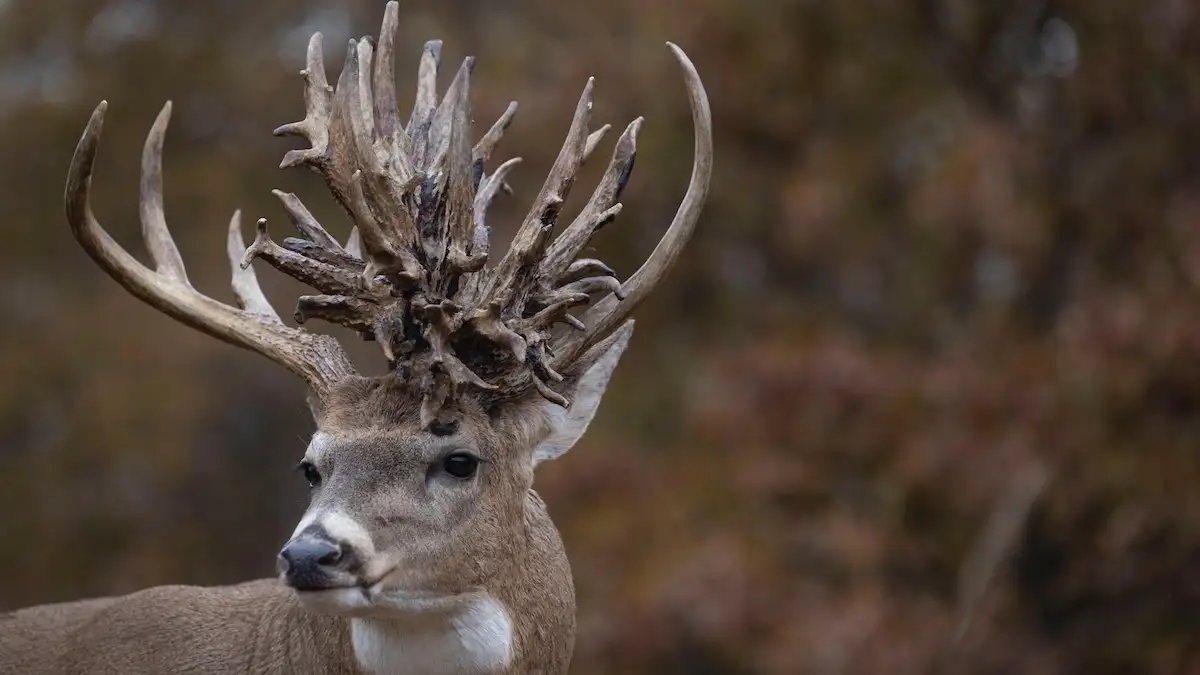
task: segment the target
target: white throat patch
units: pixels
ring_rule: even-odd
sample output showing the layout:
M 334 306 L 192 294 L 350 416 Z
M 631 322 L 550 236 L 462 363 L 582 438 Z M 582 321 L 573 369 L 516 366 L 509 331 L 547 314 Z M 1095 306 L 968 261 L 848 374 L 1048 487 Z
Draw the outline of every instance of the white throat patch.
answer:
M 501 604 L 488 597 L 476 597 L 453 609 L 414 613 L 410 616 L 392 619 L 351 619 L 351 633 L 353 646 L 359 665 L 374 675 L 478 675 L 499 672 L 511 663 L 513 656 L 513 635 L 511 619 Z

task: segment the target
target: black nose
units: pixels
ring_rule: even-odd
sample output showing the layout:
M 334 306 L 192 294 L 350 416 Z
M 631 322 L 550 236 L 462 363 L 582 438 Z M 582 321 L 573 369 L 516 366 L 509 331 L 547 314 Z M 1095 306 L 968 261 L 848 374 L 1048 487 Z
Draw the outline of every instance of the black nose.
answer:
M 335 585 L 334 574 L 340 570 L 346 560 L 343 549 L 339 544 L 324 537 L 307 534 L 302 534 L 289 542 L 279 554 L 277 565 L 280 574 L 286 584 L 300 590 L 317 590 Z

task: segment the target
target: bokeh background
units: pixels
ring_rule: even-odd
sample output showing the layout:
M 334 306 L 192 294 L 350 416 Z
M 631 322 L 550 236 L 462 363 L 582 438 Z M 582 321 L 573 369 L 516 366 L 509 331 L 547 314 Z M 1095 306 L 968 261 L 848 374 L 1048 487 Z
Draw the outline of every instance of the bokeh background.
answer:
M 629 275 L 669 223 L 690 173 L 692 131 L 680 72 L 662 43 L 675 40 L 689 52 L 707 84 L 715 119 L 716 165 L 711 196 L 694 240 L 661 289 L 638 312 L 639 328 L 592 430 L 571 454 L 539 471 L 538 483 L 564 536 L 577 578 L 580 630 L 573 672 L 579 675 L 873 673 L 1200 673 L 1200 6 L 1188 0 L 608 0 L 403 1 L 399 91 L 411 93 L 423 40 L 446 39 L 442 86 L 466 53 L 479 57 L 472 86 L 478 128 L 483 129 L 515 98 L 522 105 L 497 157 L 525 156 L 491 222 L 505 243 L 554 158 L 586 77 L 597 76 L 597 123 L 647 118 L 623 216 L 595 241 L 601 255 Z M 330 230 L 344 236 L 349 226 L 315 176 L 274 168 L 293 140 L 272 138 L 270 129 L 303 116 L 299 71 L 310 32 L 325 32 L 330 74 L 337 74 L 344 39 L 378 31 L 383 2 L 318 0 L 0 0 L 0 609 L 173 583 L 221 584 L 272 574 L 274 554 L 304 508 L 304 480 L 290 472 L 312 428 L 300 383 L 269 361 L 196 334 L 134 300 L 94 266 L 67 232 L 60 195 L 72 149 L 93 106 L 110 100 L 94 198 L 102 223 L 138 255 L 137 174 L 142 139 L 164 100 L 176 105 L 165 157 L 167 215 L 197 286 L 229 302 L 223 230 L 234 207 L 286 224 L 271 187 L 299 192 Z M 301 288 L 268 269 L 259 275 L 285 317 Z M 348 342 L 363 369 L 380 366 L 374 346 Z M 594 160 L 579 185 L 595 180 L 604 162 Z

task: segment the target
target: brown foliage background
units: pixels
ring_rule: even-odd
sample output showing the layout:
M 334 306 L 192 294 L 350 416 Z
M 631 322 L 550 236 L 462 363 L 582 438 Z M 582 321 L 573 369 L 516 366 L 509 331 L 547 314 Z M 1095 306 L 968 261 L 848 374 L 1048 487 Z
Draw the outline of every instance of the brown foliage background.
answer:
M 581 628 L 573 673 L 1200 673 L 1200 297 L 1200 8 L 1185 0 L 944 0 L 829 2 L 794 0 L 547 0 L 408 2 L 402 8 L 401 91 L 409 91 L 423 40 L 445 38 L 447 70 L 468 52 L 480 57 L 473 84 L 478 125 L 489 123 L 512 98 L 522 106 L 501 153 L 526 157 L 493 227 L 506 239 L 553 159 L 586 76 L 597 75 L 597 120 L 621 126 L 640 113 L 648 117 L 624 215 L 597 243 L 624 275 L 635 269 L 669 221 L 691 170 L 691 126 L 679 73 L 662 42 L 678 41 L 696 61 L 713 101 L 717 149 L 713 191 L 696 238 L 666 284 L 639 312 L 639 330 L 591 432 L 571 454 L 540 472 L 539 485 L 564 535 L 577 577 Z M 73 146 L 93 105 L 110 100 L 97 184 L 97 213 L 123 245 L 137 247 L 137 170 L 141 141 L 164 100 L 176 102 L 166 150 L 167 213 L 196 285 L 228 301 L 222 230 L 233 208 L 281 221 L 271 187 L 297 191 L 342 236 L 347 227 L 315 177 L 273 169 L 289 145 L 269 129 L 302 116 L 299 70 L 308 34 L 323 30 L 332 71 L 343 39 L 377 31 L 383 2 L 313 1 L 0 0 L 0 454 L 0 608 L 174 583 L 221 584 L 271 574 L 274 554 L 304 506 L 303 482 L 289 472 L 311 428 L 299 383 L 265 360 L 212 341 L 139 304 L 93 266 L 68 234 L 60 194 Z M 268 294 L 286 311 L 299 289 L 267 271 Z M 362 364 L 378 362 L 372 347 L 350 343 Z

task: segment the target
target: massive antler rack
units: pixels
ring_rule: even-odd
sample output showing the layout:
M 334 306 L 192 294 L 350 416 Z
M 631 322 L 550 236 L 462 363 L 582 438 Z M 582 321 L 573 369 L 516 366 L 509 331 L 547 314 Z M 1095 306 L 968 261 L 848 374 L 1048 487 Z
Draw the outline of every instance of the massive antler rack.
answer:
M 439 103 L 435 87 L 442 43 L 427 42 L 420 61 L 415 102 L 407 124 L 400 121 L 393 74 L 397 2 L 388 2 L 378 43 L 367 37 L 349 40 L 344 66 L 335 88 L 327 83 L 320 32 L 311 37 L 304 71 L 306 115 L 301 121 L 278 127 L 275 134 L 303 136 L 311 147 L 287 152 L 280 167 L 306 166 L 320 173 L 337 201 L 355 222 L 345 246 L 326 232 L 296 195 L 274 191 L 302 238 L 270 239 L 265 220 L 259 220 L 256 238 L 237 263 L 244 272 L 257 257 L 320 292 L 299 298 L 294 317 L 300 323 L 315 318 L 346 326 L 379 343 L 391 368 L 421 389 L 423 421 L 431 422 L 444 404 L 468 387 L 508 397 L 535 388 L 544 397 L 565 406 L 570 403 L 552 388 L 564 369 L 625 319 L 669 269 L 693 231 L 708 188 L 712 157 L 710 112 L 704 89 L 692 63 L 678 47 L 668 44 L 684 70 L 696 132 L 695 160 L 690 185 L 672 225 L 644 265 L 623 285 L 603 261 L 577 257 L 593 235 L 622 211 L 618 200 L 632 170 L 641 118 L 632 121 L 619 138 L 605 173 L 584 208 L 556 238 L 550 239 L 578 170 L 598 146 L 609 125 L 589 132 L 594 82 L 588 79 L 561 150 L 506 254 L 490 268 L 486 211 L 519 159 L 510 159 L 488 174 L 483 169 L 517 110 L 515 101 L 477 142 L 471 143 L 470 77 L 475 60 L 466 58 Z M 244 311 L 218 320 L 202 312 L 211 303 L 226 313 L 239 311 L 205 299 L 192 310 L 178 298 L 190 289 L 161 214 L 161 179 L 155 177 L 143 199 L 143 223 L 160 271 L 151 273 L 118 248 L 91 219 L 85 198 L 103 109 L 99 109 L 77 150 L 68 187 L 68 211 L 78 238 L 105 269 L 146 301 L 224 339 L 268 354 L 304 376 L 319 394 L 349 369 L 344 356 L 320 336 L 272 323 L 270 339 L 263 338 L 259 320 L 269 308 L 256 288 L 243 300 L 248 275 L 234 273 Z M 147 143 L 149 175 L 158 176 L 164 116 Z M 275 344 L 281 340 L 308 345 L 300 356 Z M 255 316 L 253 332 L 237 331 L 248 321 Z M 230 255 L 237 258 L 241 248 L 231 244 Z

